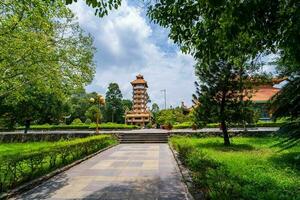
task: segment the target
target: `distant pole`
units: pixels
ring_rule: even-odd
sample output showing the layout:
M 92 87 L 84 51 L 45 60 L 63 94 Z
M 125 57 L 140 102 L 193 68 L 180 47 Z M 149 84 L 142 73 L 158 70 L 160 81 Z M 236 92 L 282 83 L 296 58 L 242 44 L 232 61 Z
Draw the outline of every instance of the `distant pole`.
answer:
M 164 93 L 164 105 L 165 109 L 167 109 L 166 96 L 166 89 L 164 89 L 160 91 Z

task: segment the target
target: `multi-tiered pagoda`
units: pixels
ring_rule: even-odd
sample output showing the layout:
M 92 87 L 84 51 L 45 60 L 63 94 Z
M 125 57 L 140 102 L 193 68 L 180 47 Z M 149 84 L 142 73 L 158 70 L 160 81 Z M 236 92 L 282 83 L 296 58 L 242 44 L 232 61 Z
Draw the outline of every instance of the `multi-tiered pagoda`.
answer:
M 136 76 L 136 80 L 132 81 L 131 83 L 133 87 L 133 106 L 132 110 L 127 112 L 126 115 L 126 124 L 138 125 L 142 127 L 143 127 L 148 123 L 150 122 L 150 116 L 151 116 L 150 112 L 147 108 L 147 105 L 149 97 L 147 93 L 147 89 L 148 87 L 147 82 L 146 82 L 141 74 L 140 74 Z

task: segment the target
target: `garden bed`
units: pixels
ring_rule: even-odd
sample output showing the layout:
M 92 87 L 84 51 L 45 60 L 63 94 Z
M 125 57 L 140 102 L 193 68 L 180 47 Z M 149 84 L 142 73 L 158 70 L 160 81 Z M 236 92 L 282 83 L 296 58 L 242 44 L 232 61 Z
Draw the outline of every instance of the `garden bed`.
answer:
M 51 125 L 47 124 L 43 125 L 32 125 L 30 126 L 30 130 L 75 130 L 73 129 L 80 130 L 95 130 L 96 128 L 96 124 L 82 124 L 84 123 L 80 124 L 62 125 Z M 106 130 L 116 130 L 120 129 L 123 130 L 128 130 L 140 128 L 138 126 L 134 125 L 121 124 L 111 123 L 101 123 L 103 124 L 99 124 L 99 129 Z M 21 126 L 16 128 L 18 130 L 24 130 L 25 126 Z
M 191 170 L 193 181 L 192 193 L 204 193 L 208 199 L 284 199 L 289 200 L 296 199 L 300 199 L 300 147 L 299 143 L 289 148 L 286 148 L 285 138 L 270 137 L 260 138 L 254 138 L 240 137 L 232 139 L 232 145 L 228 147 L 224 147 L 222 138 L 217 137 L 211 138 L 200 138 L 177 136 L 171 137 L 170 142 L 174 149 L 179 152 L 179 156 L 184 165 Z
M 258 122 L 254 124 L 248 124 L 245 126 L 246 128 L 265 127 L 280 127 L 286 124 L 288 122 Z M 173 128 L 176 129 L 189 129 L 193 128 L 193 123 L 189 122 L 183 122 L 185 123 L 181 123 L 173 125 Z M 203 127 L 200 128 L 220 128 L 220 124 L 218 123 L 210 123 Z M 243 126 L 241 125 L 233 125 L 229 127 L 227 128 L 243 128 Z
M 109 135 L 99 135 L 90 137 L 54 142 L 42 142 L 20 143 L 1 143 L 0 146 L 0 194 L 14 188 L 21 184 L 32 180 L 73 162 L 107 147 L 117 143 L 116 137 Z

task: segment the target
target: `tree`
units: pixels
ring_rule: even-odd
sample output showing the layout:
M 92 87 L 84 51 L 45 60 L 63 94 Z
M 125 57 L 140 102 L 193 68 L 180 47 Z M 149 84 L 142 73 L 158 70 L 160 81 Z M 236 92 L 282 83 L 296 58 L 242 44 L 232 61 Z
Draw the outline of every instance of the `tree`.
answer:
M 197 75 L 200 80 L 198 84 L 196 81 L 196 95 L 193 95 L 193 100 L 195 105 L 199 105 L 195 109 L 196 124 L 200 127 L 208 123 L 220 122 L 223 133 L 225 146 L 230 144 L 227 128 L 231 123 L 239 123 L 252 122 L 254 111 L 251 106 L 250 98 L 246 99 L 244 94 L 241 94 L 240 85 L 240 71 L 229 64 L 221 62 L 207 68 L 197 66 Z
M 16 1 L 9 0 L 0 3 L 1 16 L 0 21 L 0 43 L 1 47 L 0 52 L 0 99 L 1 107 L 13 107 L 23 102 L 31 103 L 34 108 L 34 100 L 39 101 L 39 96 L 34 95 L 43 94 L 51 94 L 53 98 L 61 99 L 65 99 L 75 90 L 82 87 L 91 81 L 95 70 L 93 60 L 94 48 L 92 45 L 93 41 L 91 37 L 86 35 L 74 20 L 73 15 L 69 9 L 60 1 L 53 2 L 49 0 L 43 1 L 38 0 L 20 1 Z M 40 116 L 40 112 L 48 111 L 47 115 L 51 114 L 45 105 L 44 109 L 28 109 L 25 113 L 20 110 L 16 113 L 26 114 L 29 117 L 36 116 Z M 2 115 L 13 117 L 7 112 L 2 112 Z M 31 86 L 33 92 L 28 92 Z
M 102 119 L 102 116 L 100 112 L 99 111 L 98 105 L 94 105 L 90 107 L 86 110 L 85 115 L 85 116 L 87 119 L 91 119 L 92 122 L 96 122 L 97 118 L 97 114 L 98 115 L 100 120 Z
M 122 105 L 124 112 L 131 110 L 133 105 L 132 101 L 127 99 L 123 99 L 122 101 Z
M 152 119 L 153 123 L 157 123 L 157 116 L 159 111 L 159 107 L 158 104 L 154 103 L 153 102 L 151 109 Z
M 200 87 L 197 88 L 198 95 L 195 96 L 195 100 L 200 104 L 199 108 L 201 113 L 204 109 L 209 113 L 202 113 L 211 116 L 216 112 L 221 116 L 213 116 L 221 123 L 224 139 L 224 145 L 230 144 L 227 128 L 228 124 L 240 122 L 240 115 L 245 116 L 247 104 L 244 100 L 247 95 L 251 90 L 251 86 L 248 82 L 256 76 L 259 65 L 253 57 L 250 50 L 244 41 L 251 40 L 247 35 L 242 34 L 237 35 L 235 40 L 229 37 L 236 34 L 235 26 L 231 27 L 231 21 L 235 21 L 234 20 L 229 9 L 228 13 L 222 12 L 227 5 L 227 1 L 213 2 L 208 0 L 202 1 L 190 1 L 186 0 L 180 1 L 167 1 L 159 0 L 156 4 L 149 7 L 148 16 L 156 23 L 162 26 L 170 29 L 169 37 L 180 46 L 181 50 L 185 53 L 191 53 L 197 61 L 196 68 L 196 74 L 199 80 Z M 201 123 L 206 123 L 211 120 L 210 117 L 197 118 L 199 124 L 199 120 L 205 120 Z
M 82 89 L 78 91 L 71 95 L 71 97 L 69 101 L 71 109 L 70 108 L 70 113 L 69 113 L 71 116 L 69 120 L 71 123 L 75 118 L 79 118 L 83 121 L 87 120 L 86 119 L 86 113 L 87 111 L 92 105 L 90 101 L 91 98 L 97 99 L 97 93 L 95 92 L 90 93 L 86 93 L 84 89 Z
M 91 7 L 95 9 L 95 15 L 102 17 L 108 14 L 109 11 L 113 9 L 117 9 L 121 4 L 121 0 L 113 0 L 115 1 L 107 0 L 109 1 L 104 0 L 100 1 L 96 0 L 86 0 L 86 4 Z M 77 0 L 66 0 L 66 4 L 70 4 L 74 2 L 77 2 Z
M 177 123 L 182 123 L 187 121 L 188 119 L 188 117 L 184 115 L 182 109 L 178 107 L 176 108 L 160 110 L 157 114 L 157 117 L 156 122 L 161 125 L 169 125 L 167 124 L 173 125 Z
M 113 122 L 122 123 L 124 122 L 123 118 L 124 120 L 123 114 L 124 116 L 124 111 L 122 103 L 122 94 L 117 83 L 110 83 L 108 87 L 108 89 L 106 93 L 106 97 L 105 116 L 105 120 L 108 122 Z
M 10 124 L 6 125 L 11 128 L 17 123 L 22 124 L 27 124 L 27 129 L 29 128 L 31 121 L 42 124 L 45 123 L 57 123 L 63 120 L 63 116 L 67 113 L 69 109 L 67 101 L 64 97 L 43 91 L 38 90 L 34 85 L 28 85 L 24 90 L 24 95 L 22 99 L 11 103 L 12 104 L 3 104 L 6 109 L 3 114 L 5 113 L 6 117 L 9 118 Z

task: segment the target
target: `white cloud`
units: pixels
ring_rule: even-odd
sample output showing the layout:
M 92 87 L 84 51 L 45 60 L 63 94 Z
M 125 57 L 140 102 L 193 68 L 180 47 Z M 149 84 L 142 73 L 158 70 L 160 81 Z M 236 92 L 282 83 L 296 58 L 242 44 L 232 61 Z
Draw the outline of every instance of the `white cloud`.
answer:
M 131 98 L 132 90 L 130 83 L 135 77 L 136 74 L 141 73 L 148 82 L 149 88 L 148 92 L 152 102 L 157 102 L 161 107 L 163 104 L 163 95 L 160 90 L 167 89 L 167 98 L 168 106 L 172 105 L 175 106 L 179 105 L 182 100 L 191 106 L 191 96 L 195 89 L 193 84 L 195 80 L 193 64 L 194 60 L 191 56 L 180 53 L 176 47 L 169 42 L 166 36 L 168 32 L 159 27 L 153 28 L 147 21 L 140 8 L 128 5 L 126 1 L 122 1 L 122 6 L 117 10 L 112 12 L 107 16 L 103 18 L 95 17 L 92 9 L 86 6 L 83 2 L 75 3 L 70 6 L 73 11 L 77 16 L 80 24 L 86 31 L 91 33 L 95 39 L 95 44 L 97 51 L 95 58 L 97 66 L 96 74 L 93 83 L 87 87 L 87 91 L 96 91 L 104 93 L 107 87 L 110 82 L 117 82 L 119 85 L 125 98 Z M 172 53 L 168 50 L 171 48 L 175 50 Z

